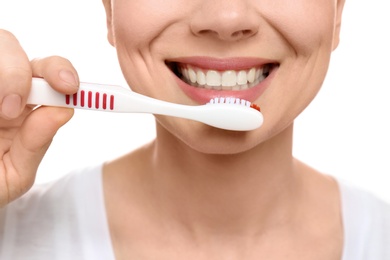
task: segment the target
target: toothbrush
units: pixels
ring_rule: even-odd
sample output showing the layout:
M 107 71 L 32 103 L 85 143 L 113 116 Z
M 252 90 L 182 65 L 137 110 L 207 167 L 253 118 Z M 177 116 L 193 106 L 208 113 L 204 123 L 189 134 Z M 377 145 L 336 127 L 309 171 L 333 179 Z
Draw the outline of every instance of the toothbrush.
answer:
M 250 102 L 241 99 L 231 98 L 213 98 L 208 104 L 196 106 L 181 105 L 159 100 L 145 96 L 119 86 L 107 85 L 88 83 L 80 83 L 78 92 L 72 95 L 66 95 L 58 92 L 52 88 L 44 79 L 38 78 L 33 78 L 29 97 L 26 104 L 37 105 L 52 106 L 94 110 L 99 111 L 131 113 L 147 113 L 165 115 L 189 119 L 201 122 L 214 127 L 227 130 L 242 131 L 246 131 L 253 130 L 260 127 L 263 122 L 263 116 L 258 107 Z

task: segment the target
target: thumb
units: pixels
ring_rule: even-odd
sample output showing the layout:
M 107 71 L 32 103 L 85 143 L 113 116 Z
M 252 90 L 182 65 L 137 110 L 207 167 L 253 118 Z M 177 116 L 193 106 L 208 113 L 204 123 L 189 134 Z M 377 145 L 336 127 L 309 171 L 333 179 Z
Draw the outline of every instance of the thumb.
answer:
M 23 193 L 29 189 L 34 182 L 37 169 L 44 155 L 49 147 L 54 136 L 60 127 L 70 120 L 73 115 L 73 109 L 50 107 L 39 107 L 30 113 L 23 123 L 10 148 L 8 158 L 9 162 L 4 162 L 11 166 L 8 169 L 9 178 L 15 173 L 15 178 L 19 178 L 16 185 L 23 190 L 15 191 L 17 193 Z M 9 184 L 13 182 L 8 179 Z M 16 197 L 22 194 L 15 194 Z

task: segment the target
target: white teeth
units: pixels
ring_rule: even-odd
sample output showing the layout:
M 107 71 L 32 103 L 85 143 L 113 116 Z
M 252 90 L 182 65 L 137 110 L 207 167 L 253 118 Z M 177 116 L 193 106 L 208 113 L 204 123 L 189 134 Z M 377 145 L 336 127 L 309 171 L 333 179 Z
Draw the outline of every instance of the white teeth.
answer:
M 212 70 L 208 70 L 210 71 L 207 71 L 206 78 L 207 85 L 215 87 L 221 86 L 221 84 L 222 78 L 220 73 L 216 71 Z M 200 84 L 199 81 L 198 84 Z
M 244 71 L 242 70 L 238 72 L 237 75 L 237 84 L 241 85 L 246 84 L 247 84 L 247 73 Z M 258 71 L 260 71 L 259 69 Z
M 223 72 L 222 77 L 222 86 L 225 87 L 232 87 L 236 85 L 237 85 L 237 76 L 236 72 L 230 70 L 228 71 Z
M 205 85 L 206 83 L 206 78 L 205 74 L 201 71 L 200 70 L 196 73 L 197 77 L 197 83 L 201 85 Z
M 188 70 L 189 79 L 192 83 L 196 83 L 197 81 L 197 76 L 195 71 L 191 69 Z
M 253 67 L 252 69 L 250 69 L 247 75 L 247 79 L 249 83 L 253 83 L 255 80 L 256 71 Z
M 180 70 L 184 80 L 188 83 L 194 86 L 208 89 L 223 90 L 241 90 L 249 88 L 255 86 L 266 78 L 265 72 L 266 73 L 270 72 L 267 65 L 262 68 L 253 68 L 246 70 L 242 70 L 238 71 L 230 70 L 224 71 L 222 72 L 214 70 L 203 70 L 198 68 L 194 68 L 190 66 L 180 66 Z

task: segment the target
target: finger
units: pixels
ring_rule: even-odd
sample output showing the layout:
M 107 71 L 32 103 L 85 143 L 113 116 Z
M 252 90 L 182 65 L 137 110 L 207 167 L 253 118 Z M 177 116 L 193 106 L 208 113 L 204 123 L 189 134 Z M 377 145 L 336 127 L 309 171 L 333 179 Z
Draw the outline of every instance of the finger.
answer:
M 56 90 L 65 94 L 72 94 L 77 92 L 79 84 L 79 78 L 77 72 L 69 60 L 58 56 L 51 56 L 51 57 L 35 59 L 31 61 L 32 68 L 34 77 L 39 77 L 43 78 Z
M 26 102 L 31 82 L 32 73 L 28 57 L 13 34 L 7 31 L 0 29 L 0 116 L 9 119 L 18 117 L 23 110 L 25 102 Z
M 3 161 L 6 166 L 7 176 L 7 182 L 11 188 L 10 187 L 8 192 L 10 200 L 17 198 L 30 188 L 34 182 L 37 169 L 52 140 L 58 129 L 68 121 L 69 121 L 73 114 L 73 110 L 69 109 L 50 107 L 40 107 L 32 112 L 24 121 L 18 134 L 16 135 L 8 153 L 3 156 Z

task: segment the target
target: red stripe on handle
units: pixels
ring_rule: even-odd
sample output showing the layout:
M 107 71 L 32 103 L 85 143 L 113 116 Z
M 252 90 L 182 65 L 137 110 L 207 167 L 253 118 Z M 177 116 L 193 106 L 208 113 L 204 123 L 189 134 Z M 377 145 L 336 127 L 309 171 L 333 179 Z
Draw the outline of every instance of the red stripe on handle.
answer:
M 73 96 L 73 105 L 76 106 L 77 106 L 77 94 L 76 92 Z
M 107 94 L 103 94 L 103 109 L 106 109 L 107 107 Z
M 88 107 L 91 108 L 92 106 L 92 93 L 90 90 L 88 93 Z
M 84 101 L 85 97 L 85 92 L 83 89 L 81 92 L 80 103 L 81 103 L 81 107 L 84 107 L 85 103 L 85 99 Z
M 114 108 L 114 95 L 111 95 L 110 98 L 110 110 L 113 110 Z
M 95 94 L 95 108 L 98 109 L 99 107 L 99 100 L 100 94 L 101 93 L 97 92 Z

